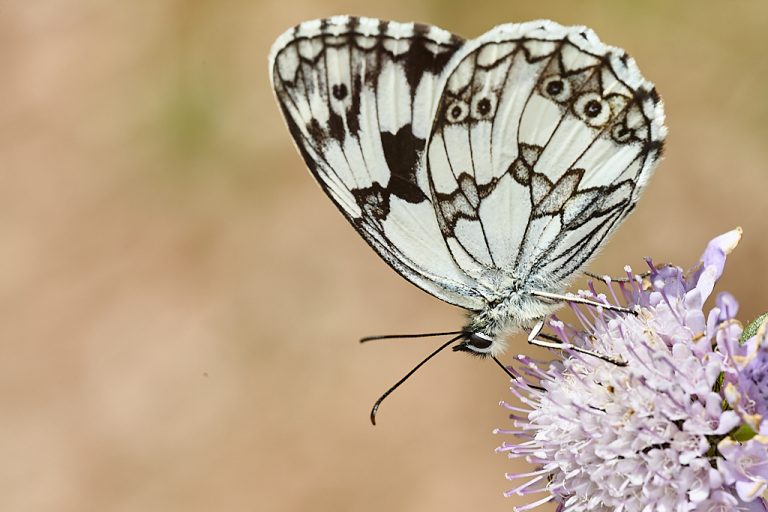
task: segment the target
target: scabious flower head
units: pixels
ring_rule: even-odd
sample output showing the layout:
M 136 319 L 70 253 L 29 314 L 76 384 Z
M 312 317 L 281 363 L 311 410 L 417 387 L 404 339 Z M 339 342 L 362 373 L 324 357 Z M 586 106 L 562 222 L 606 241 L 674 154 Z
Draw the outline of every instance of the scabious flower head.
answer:
M 551 332 L 565 343 L 604 355 L 606 360 L 569 349 L 566 358 L 545 365 L 523 356 L 511 389 L 524 406 L 501 403 L 510 410 L 513 428 L 496 431 L 522 438 L 514 442 L 506 442 L 498 449 L 514 458 L 523 458 L 538 467 L 533 471 L 506 475 L 518 484 L 506 495 L 544 495 L 515 510 L 526 511 L 549 501 L 557 501 L 559 511 L 675 512 L 692 511 L 768 511 L 762 496 L 768 484 L 768 330 L 764 326 L 745 343 L 739 343 L 743 327 L 734 318 L 739 306 L 731 295 L 720 294 L 708 314 L 703 308 L 723 270 L 726 257 L 738 242 L 742 231 L 735 230 L 711 240 L 698 265 L 686 274 L 678 267 L 649 264 L 650 270 L 645 276 L 629 274 L 625 283 L 605 279 L 607 294 L 599 294 L 593 285 L 585 294 L 593 300 L 635 308 L 636 315 L 573 305 L 579 325 L 568 325 L 554 318 L 550 323 Z

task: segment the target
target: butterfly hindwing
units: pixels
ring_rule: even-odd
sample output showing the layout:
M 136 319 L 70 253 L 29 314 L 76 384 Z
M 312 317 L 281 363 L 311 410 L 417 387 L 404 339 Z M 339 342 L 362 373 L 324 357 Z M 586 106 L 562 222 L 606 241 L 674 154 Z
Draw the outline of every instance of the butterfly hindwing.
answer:
M 427 165 L 430 188 L 441 231 L 456 263 L 481 284 L 497 275 L 491 268 L 513 276 L 526 286 L 546 286 L 559 292 L 563 281 L 581 267 L 633 208 L 659 157 L 665 132 L 662 105 L 651 84 L 643 79 L 632 60 L 622 50 L 603 45 L 591 30 L 581 27 L 563 27 L 547 20 L 520 24 L 503 25 L 468 43 L 464 51 L 454 57 L 451 72 L 444 77 L 444 87 L 427 147 Z
M 440 94 L 439 83 L 451 58 L 464 44 L 461 39 L 439 28 L 411 23 L 405 24 L 366 18 L 340 16 L 302 23 L 279 38 L 273 47 L 270 65 L 274 90 L 297 147 L 319 184 L 360 234 L 400 274 L 438 298 L 469 309 L 478 309 L 483 305 L 474 283 L 453 261 L 441 236 L 430 195 L 423 154 Z

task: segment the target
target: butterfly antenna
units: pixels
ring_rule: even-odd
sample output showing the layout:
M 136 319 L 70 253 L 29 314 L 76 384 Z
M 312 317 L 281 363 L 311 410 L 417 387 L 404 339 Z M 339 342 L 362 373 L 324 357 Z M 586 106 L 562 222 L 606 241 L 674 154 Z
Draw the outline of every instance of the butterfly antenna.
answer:
M 371 411 L 370 416 L 371 423 L 375 426 L 376 424 L 376 414 L 382 402 L 394 391 L 417 371 L 421 367 L 437 354 L 466 334 L 462 331 L 459 335 L 452 338 L 447 341 L 438 348 L 418 364 L 403 377 L 387 390 L 374 404 Z
M 453 331 L 451 332 L 423 333 L 417 334 L 401 334 L 383 335 L 367 336 L 360 339 L 360 343 L 364 343 L 369 341 L 389 339 L 399 339 L 418 338 L 442 336 L 449 335 L 464 334 L 464 331 Z
M 517 380 L 518 378 L 517 376 L 512 373 L 509 369 L 494 356 L 490 356 L 496 364 L 513 380 Z
M 520 377 L 512 373 L 509 368 L 499 361 L 495 356 L 491 356 L 497 365 L 513 380 L 519 380 Z M 526 385 L 530 388 L 545 392 L 546 390 L 545 388 L 535 385 L 529 382 L 526 382 Z

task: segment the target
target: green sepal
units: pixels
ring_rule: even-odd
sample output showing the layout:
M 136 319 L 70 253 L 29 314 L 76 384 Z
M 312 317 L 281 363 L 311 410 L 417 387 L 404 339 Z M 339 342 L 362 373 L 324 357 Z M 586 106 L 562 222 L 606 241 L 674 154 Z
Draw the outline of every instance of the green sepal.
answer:
M 714 384 L 713 389 L 714 392 L 719 392 L 721 391 L 724 380 L 725 373 L 724 372 L 720 372 Z
M 731 433 L 730 437 L 736 441 L 741 442 L 745 442 L 754 437 L 758 434 L 752 427 L 745 423 L 740 426 Z
M 738 341 L 742 344 L 751 338 L 756 335 L 761 326 L 768 318 L 768 311 L 759 316 L 749 323 L 743 331 Z

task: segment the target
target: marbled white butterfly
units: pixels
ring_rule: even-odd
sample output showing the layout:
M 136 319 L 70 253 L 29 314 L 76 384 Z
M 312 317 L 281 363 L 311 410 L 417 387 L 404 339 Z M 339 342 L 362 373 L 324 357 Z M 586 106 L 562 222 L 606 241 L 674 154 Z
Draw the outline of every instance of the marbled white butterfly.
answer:
M 511 333 L 532 328 L 531 343 L 536 341 L 544 319 L 564 300 L 591 301 L 562 295 L 569 279 L 582 267 L 633 209 L 660 157 L 666 132 L 662 103 L 653 85 L 642 77 L 634 61 L 623 50 L 603 44 L 592 30 L 582 26 L 566 27 L 547 20 L 500 25 L 474 40 L 465 40 L 438 27 L 358 17 L 340 16 L 305 22 L 285 32 L 275 42 L 270 55 L 270 74 L 274 91 L 298 150 L 321 187 L 370 246 L 402 276 L 437 298 L 471 311 L 468 324 L 436 352 L 457 341 L 453 349 L 497 358 Z

